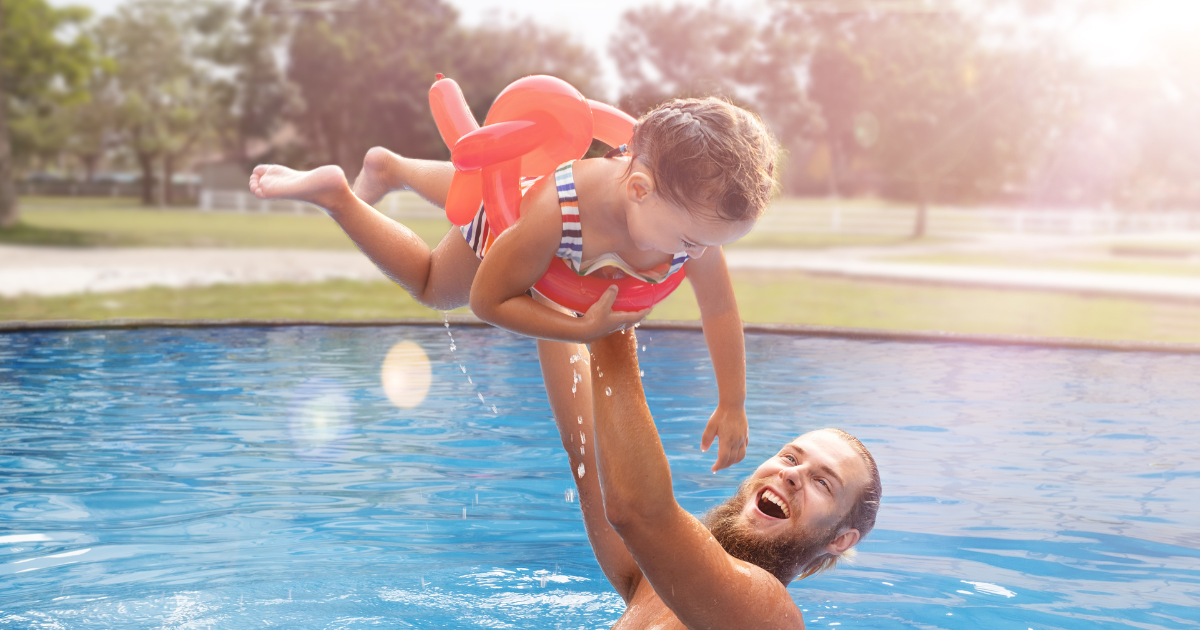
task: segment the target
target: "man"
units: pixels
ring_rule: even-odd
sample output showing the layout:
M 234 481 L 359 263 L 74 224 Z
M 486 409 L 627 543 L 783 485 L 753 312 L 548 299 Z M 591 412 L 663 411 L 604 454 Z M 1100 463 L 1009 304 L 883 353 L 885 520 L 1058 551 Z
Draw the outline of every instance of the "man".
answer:
M 785 588 L 790 581 L 831 567 L 872 529 L 882 488 L 872 457 L 858 440 L 836 428 L 810 432 L 783 446 L 778 455 L 763 463 L 741 486 L 733 498 L 706 515 L 704 524 L 688 513 L 674 500 L 668 463 L 645 400 L 639 375 L 635 334 L 631 331 L 612 335 L 591 345 L 590 376 L 594 416 L 574 401 L 552 401 L 563 442 L 571 456 L 587 533 L 602 569 L 628 607 L 614 628 L 804 628 L 802 615 Z M 548 360 L 571 360 L 547 344 L 539 344 L 545 366 Z

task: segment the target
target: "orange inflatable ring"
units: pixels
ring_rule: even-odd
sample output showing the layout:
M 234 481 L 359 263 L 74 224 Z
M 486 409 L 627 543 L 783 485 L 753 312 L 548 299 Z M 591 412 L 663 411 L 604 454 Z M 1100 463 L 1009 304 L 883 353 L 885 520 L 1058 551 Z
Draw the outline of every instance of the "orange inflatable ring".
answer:
M 594 138 L 615 148 L 631 140 L 635 120 L 614 107 L 587 99 L 568 83 L 550 76 L 529 76 L 513 82 L 497 96 L 482 127 L 477 124 L 457 84 L 439 74 L 428 95 L 434 119 L 445 143 L 450 149 L 455 169 L 446 205 L 447 216 L 456 226 L 470 223 L 482 202 L 490 225 L 498 234 L 516 222 L 520 215 L 520 177 L 546 176 L 564 162 L 583 157 Z M 553 302 L 579 312 L 585 312 L 610 285 L 618 285 L 618 295 L 612 309 L 619 311 L 639 311 L 655 305 L 676 289 L 685 277 L 681 270 L 657 285 L 626 276 L 615 280 L 579 275 L 560 259 L 555 258 L 534 288 Z

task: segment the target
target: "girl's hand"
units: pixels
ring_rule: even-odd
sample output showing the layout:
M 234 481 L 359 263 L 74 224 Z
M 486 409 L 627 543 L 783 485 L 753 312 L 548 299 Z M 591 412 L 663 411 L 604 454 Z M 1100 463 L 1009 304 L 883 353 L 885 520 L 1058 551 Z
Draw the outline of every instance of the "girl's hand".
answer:
M 744 458 L 748 441 L 748 422 L 744 407 L 720 405 L 712 414 L 703 434 L 701 443 L 702 451 L 706 452 L 711 446 L 715 437 L 719 440 L 719 451 L 717 460 L 711 468 L 714 473 L 739 462 Z
M 641 321 L 647 316 L 651 309 L 646 309 L 634 312 L 613 311 L 612 306 L 618 293 L 617 285 L 610 285 L 602 295 L 598 301 L 589 308 L 582 319 L 582 323 L 585 331 L 585 338 L 580 341 L 590 342 L 601 338 L 617 330 L 623 330 Z

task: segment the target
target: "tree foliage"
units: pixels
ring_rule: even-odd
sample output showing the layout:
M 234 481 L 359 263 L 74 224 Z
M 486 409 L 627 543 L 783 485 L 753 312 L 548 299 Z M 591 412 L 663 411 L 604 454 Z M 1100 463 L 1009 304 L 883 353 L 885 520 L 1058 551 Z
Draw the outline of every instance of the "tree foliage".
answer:
M 775 0 L 768 17 L 744 17 L 728 5 L 652 7 L 628 11 L 612 51 L 623 75 L 623 105 L 638 112 L 672 96 L 727 95 L 761 113 L 790 153 L 783 183 L 792 192 L 847 194 L 874 193 L 924 203 L 935 200 L 963 203 L 1006 202 L 1164 207 L 1200 198 L 1195 178 L 1185 175 L 1200 166 L 1200 132 L 1185 119 L 1200 106 L 1198 55 L 1185 52 L 1190 42 L 1165 42 L 1176 49 L 1152 69 L 1096 68 L 1068 45 L 1062 29 L 1043 28 L 1044 18 L 1115 10 L 1131 3 L 1124 0 L 1096 3 L 1002 1 L 981 6 L 963 3 L 851 2 Z M 995 19 L 999 10 L 1019 19 Z
M 564 37 L 525 23 L 508 28 L 465 29 L 459 25 L 455 10 L 439 0 L 357 0 L 338 6 L 336 11 L 308 12 L 299 17 L 289 47 L 289 78 L 298 86 L 304 108 L 291 116 L 302 136 L 308 164 L 333 163 L 341 165 L 350 173 L 356 172 L 366 150 L 379 144 L 413 157 L 444 158 L 448 155 L 428 112 L 427 91 L 437 72 L 457 79 L 474 113 L 482 119 L 495 96 L 511 81 L 527 74 L 544 73 L 557 75 L 585 91 L 591 90 L 590 79 L 596 67 L 585 51 Z

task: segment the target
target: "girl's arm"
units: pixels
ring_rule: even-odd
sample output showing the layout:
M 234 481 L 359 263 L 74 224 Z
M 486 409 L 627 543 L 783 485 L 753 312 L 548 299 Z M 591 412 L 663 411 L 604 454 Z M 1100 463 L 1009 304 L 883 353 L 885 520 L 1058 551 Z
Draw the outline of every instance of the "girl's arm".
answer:
M 552 176 L 534 186 L 522 200 L 522 218 L 499 236 L 480 265 L 471 288 L 470 305 L 473 312 L 487 323 L 527 336 L 555 341 L 588 342 L 641 320 L 649 312 L 615 312 L 610 309 L 617 294 L 614 286 L 580 318 L 558 312 L 536 302 L 525 293 L 544 275 L 558 248 L 561 238 L 562 220 Z
M 744 458 L 748 439 L 748 423 L 744 407 L 746 395 L 746 372 L 744 339 L 741 320 L 728 270 L 721 247 L 710 247 L 702 257 L 690 259 L 685 265 L 688 278 L 692 285 L 700 309 L 703 331 L 715 372 L 719 394 L 718 408 L 711 416 L 702 437 L 701 449 L 707 451 L 715 438 L 719 438 L 719 455 L 712 468 L 713 472 L 740 462 Z

